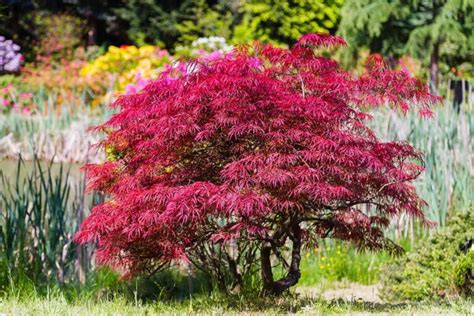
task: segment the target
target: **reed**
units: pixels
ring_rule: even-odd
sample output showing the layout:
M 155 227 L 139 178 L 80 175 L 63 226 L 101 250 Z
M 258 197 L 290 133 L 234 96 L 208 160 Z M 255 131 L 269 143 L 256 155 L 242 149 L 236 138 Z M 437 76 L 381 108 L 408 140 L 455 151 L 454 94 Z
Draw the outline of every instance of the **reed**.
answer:
M 91 265 L 91 249 L 78 248 L 73 242 L 73 235 L 87 212 L 84 179 L 80 178 L 75 180 L 70 179 L 70 170 L 62 165 L 53 173 L 53 162 L 45 163 L 35 158 L 31 170 L 25 170 L 25 164 L 21 156 L 18 161 L 15 179 L 10 180 L 0 170 L 0 261 L 3 266 L 3 274 L 0 286 L 4 287 L 11 282 L 18 283 L 18 279 L 27 278 L 35 284 L 64 284 L 65 282 L 82 281 Z
M 34 155 L 44 160 L 50 160 L 54 158 L 55 162 L 75 162 L 84 163 L 86 159 L 96 162 L 103 160 L 103 154 L 89 149 L 91 145 L 99 141 L 100 135 L 87 132 L 88 128 L 99 124 L 112 115 L 113 111 L 105 104 L 92 107 L 87 103 L 90 98 L 85 92 L 81 92 L 80 96 L 69 102 L 65 98 L 60 104 L 56 103 L 58 99 L 57 93 L 46 94 L 42 89 L 32 97 L 37 111 L 27 114 L 13 111 L 5 114 L 0 114 L 0 158 L 16 158 L 20 153 L 25 160 L 32 160 Z
M 420 195 L 429 205 L 426 210 L 427 217 L 441 227 L 445 225 L 447 219 L 454 210 L 467 208 L 474 200 L 474 115 L 471 102 L 466 104 L 458 111 L 447 100 L 445 104 L 434 109 L 435 115 L 430 119 L 424 119 L 414 112 L 403 114 L 385 111 L 376 113 L 371 127 L 377 130 L 382 139 L 391 140 L 395 139 L 409 142 L 424 152 L 425 156 L 425 171 L 415 184 Z M 395 225 L 398 236 L 407 236 L 413 239 L 417 228 L 415 223 L 407 220 L 402 216 Z

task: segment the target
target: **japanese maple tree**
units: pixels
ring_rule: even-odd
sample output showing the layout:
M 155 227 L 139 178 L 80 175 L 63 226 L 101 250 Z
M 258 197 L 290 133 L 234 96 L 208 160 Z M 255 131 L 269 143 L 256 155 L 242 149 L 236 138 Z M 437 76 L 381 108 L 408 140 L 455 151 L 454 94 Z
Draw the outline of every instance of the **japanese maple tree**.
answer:
M 121 97 L 113 104 L 121 110 L 98 129 L 108 133 L 102 144 L 109 153 L 108 162 L 87 166 L 90 188 L 107 193 L 111 199 L 94 208 L 76 236 L 78 243 L 96 243 L 98 260 L 130 275 L 159 270 L 175 260 L 188 260 L 217 278 L 222 289 L 243 284 L 243 275 L 256 267 L 260 268 L 263 294 L 279 294 L 298 282 L 302 246 L 315 244 L 322 238 L 334 238 L 349 241 L 363 248 L 398 250 L 398 246 L 385 237 L 383 231 L 391 217 L 404 213 L 424 221 L 423 208 L 425 204 L 410 182 L 419 176 L 423 169 L 422 154 L 405 142 L 382 142 L 366 124 L 370 117 L 367 111 L 372 105 L 398 107 L 405 111 L 416 105 L 422 115 L 430 115 L 429 106 L 438 99 L 428 93 L 425 85 L 405 73 L 387 69 L 379 56 L 370 58 L 365 75 L 356 77 L 340 68 L 336 61 L 316 55 L 317 48 L 346 44 L 341 37 L 308 33 L 289 49 L 257 44 L 239 47 L 231 54 L 215 61 L 196 61 L 180 74 L 170 71 L 149 85 L 140 93 Z M 272 270 L 278 261 L 288 272 L 276 281 Z M 283 251 L 287 245 L 292 247 L 290 253 Z

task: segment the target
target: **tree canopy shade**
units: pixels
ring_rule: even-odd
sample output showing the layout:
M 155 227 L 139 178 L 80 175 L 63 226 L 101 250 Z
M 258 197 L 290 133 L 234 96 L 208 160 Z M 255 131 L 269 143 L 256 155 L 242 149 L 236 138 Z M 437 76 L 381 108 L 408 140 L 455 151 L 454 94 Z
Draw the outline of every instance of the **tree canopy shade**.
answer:
M 372 51 L 399 57 L 404 54 L 409 54 L 424 61 L 426 65 L 430 65 L 430 80 L 434 88 L 438 84 L 439 63 L 444 61 L 449 67 L 454 67 L 466 61 L 474 62 L 474 1 L 470 0 L 408 0 L 404 1 L 376 0 L 351 0 L 344 3 L 339 30 L 340 34 L 345 37 L 353 49 L 367 47 Z
M 130 275 L 161 269 L 173 260 L 188 260 L 214 277 L 223 290 L 243 283 L 243 274 L 260 267 L 264 294 L 279 294 L 299 281 L 300 248 L 327 237 L 350 241 L 361 247 L 396 251 L 400 248 L 382 234 L 391 217 L 404 213 L 424 221 L 423 203 L 410 183 L 423 171 L 422 154 L 407 143 L 380 141 L 366 123 L 370 116 L 362 108 L 387 104 L 405 110 L 416 104 L 424 116 L 430 114 L 429 105 L 438 100 L 427 92 L 425 86 L 405 73 L 386 69 L 378 55 L 370 59 L 365 74 L 357 78 L 341 69 L 335 61 L 317 56 L 313 48 L 345 45 L 343 38 L 327 35 L 309 34 L 304 36 L 290 49 L 276 48 L 270 45 L 242 46 L 224 58 L 212 62 L 198 61 L 180 75 L 171 70 L 145 88 L 142 93 L 120 97 L 115 103 L 121 110 L 98 129 L 109 133 L 103 144 L 114 158 L 102 164 L 87 166 L 90 188 L 106 192 L 112 198 L 93 209 L 75 238 L 81 243 L 97 243 L 97 259 Z M 272 268 L 277 259 L 288 272 L 282 279 L 275 280 Z M 286 262 L 284 248 L 290 240 L 292 244 L 290 262 Z

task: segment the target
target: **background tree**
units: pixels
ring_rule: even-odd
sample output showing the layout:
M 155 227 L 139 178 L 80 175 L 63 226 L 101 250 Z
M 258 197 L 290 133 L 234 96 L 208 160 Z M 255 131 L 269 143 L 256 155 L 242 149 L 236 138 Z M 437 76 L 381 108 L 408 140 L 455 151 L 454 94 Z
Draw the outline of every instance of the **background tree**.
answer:
M 110 200 L 96 207 L 82 225 L 76 238 L 80 243 L 96 242 L 98 261 L 113 266 L 130 275 L 162 269 L 174 260 L 190 260 L 200 267 L 217 270 L 216 275 L 228 267 L 233 284 L 243 285 L 243 265 L 260 268 L 263 294 L 279 294 L 299 282 L 302 246 L 316 244 L 319 239 L 328 237 L 350 241 L 362 248 L 399 250 L 398 246 L 384 236 L 382 230 L 393 216 L 403 213 L 423 220 L 423 201 L 418 197 L 410 181 L 418 177 L 423 168 L 421 153 L 406 143 L 380 141 L 365 123 L 369 116 L 361 106 L 390 104 L 406 110 L 413 104 L 420 106 L 422 114 L 429 113 L 428 105 L 437 99 L 428 94 L 424 86 L 403 72 L 387 70 L 379 58 L 370 59 L 366 73 L 357 78 L 339 68 L 336 62 L 313 54 L 314 47 L 345 45 L 343 38 L 311 34 L 303 37 L 289 50 L 266 46 L 243 47 L 235 52 L 234 57 L 191 65 L 189 73 L 180 75 L 171 70 L 138 94 L 120 97 L 114 105 L 122 110 L 97 129 L 109 132 L 103 143 L 114 158 L 102 164 L 87 166 L 90 187 L 110 194 Z M 272 269 L 278 260 L 287 273 L 276 280 Z M 289 241 L 293 246 L 289 255 L 284 250 Z
M 235 21 L 238 5 L 238 1 L 220 1 L 211 7 L 204 0 L 200 0 L 191 10 L 191 13 L 188 18 L 179 23 L 176 27 L 180 34 L 181 34 L 178 40 L 179 44 L 189 45 L 195 40 L 201 37 L 205 37 L 218 36 L 227 39 L 231 38 Z
M 366 46 L 373 52 L 377 52 L 397 58 L 405 54 L 409 54 L 422 60 L 429 68 L 429 75 L 433 90 L 437 87 L 441 61 L 446 64 L 447 71 L 465 61 L 473 61 L 474 41 L 474 2 L 470 0 L 412 0 L 400 1 L 378 0 L 355 0 L 345 2 L 342 11 L 342 17 L 339 28 L 339 33 L 346 38 L 354 52 Z
M 46 45 L 45 49 L 52 49 L 59 44 L 59 46 L 76 47 L 78 43 L 82 46 L 91 45 L 114 44 L 130 43 L 124 33 L 125 28 L 122 21 L 118 19 L 114 12 L 115 8 L 123 6 L 122 0 L 115 1 L 103 0 L 104 1 L 86 0 L 73 1 L 53 0 L 1 0 L 0 6 L 4 16 L 0 20 L 0 34 L 13 39 L 22 47 L 22 52 L 28 61 L 33 61 L 42 41 L 47 42 L 62 38 L 65 42 Z M 69 36 L 59 36 L 67 32 Z M 82 28 L 76 28 L 79 24 Z M 72 46 L 70 42 L 76 42 Z
M 234 33 L 234 40 L 237 42 L 247 42 L 252 39 L 257 39 L 263 42 L 277 43 L 290 45 L 302 35 L 311 32 L 332 33 L 336 31 L 338 22 L 340 17 L 340 8 L 343 4 L 343 0 L 292 0 L 288 1 L 270 0 L 259 1 L 253 0 L 243 0 L 240 7 L 241 21 L 236 27 Z
M 121 19 L 127 22 L 129 26 L 128 31 L 129 36 L 136 44 L 151 43 L 158 43 L 169 49 L 174 48 L 177 43 L 184 44 L 188 44 L 198 37 L 216 36 L 229 37 L 231 30 L 231 26 L 234 16 L 232 11 L 236 6 L 235 1 L 202 0 L 196 1 L 191 0 L 177 1 L 163 1 L 149 0 L 143 1 L 133 0 L 126 2 L 125 6 L 119 8 L 115 11 Z

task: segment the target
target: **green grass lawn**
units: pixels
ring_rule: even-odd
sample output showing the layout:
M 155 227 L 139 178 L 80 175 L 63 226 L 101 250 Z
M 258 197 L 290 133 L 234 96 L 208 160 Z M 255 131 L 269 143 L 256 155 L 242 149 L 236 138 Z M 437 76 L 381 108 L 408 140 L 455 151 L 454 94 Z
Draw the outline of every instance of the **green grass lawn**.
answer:
M 322 315 L 329 314 L 373 314 L 438 315 L 465 315 L 474 312 L 472 302 L 464 301 L 456 301 L 439 304 L 430 303 L 420 304 L 392 304 L 370 303 L 359 301 L 346 301 L 340 300 L 326 301 L 318 299 L 293 296 L 277 299 L 246 298 L 237 296 L 225 297 L 219 295 L 197 296 L 196 298 L 179 301 L 156 301 L 145 303 L 131 302 L 121 298 L 97 301 L 93 300 L 85 300 L 71 303 L 60 297 L 42 298 L 35 298 L 18 300 L 14 298 L 0 299 L 0 313 L 6 314 L 23 315 L 145 315 L 168 314 L 189 314 L 193 313 L 202 314 L 284 314 L 289 313 Z

